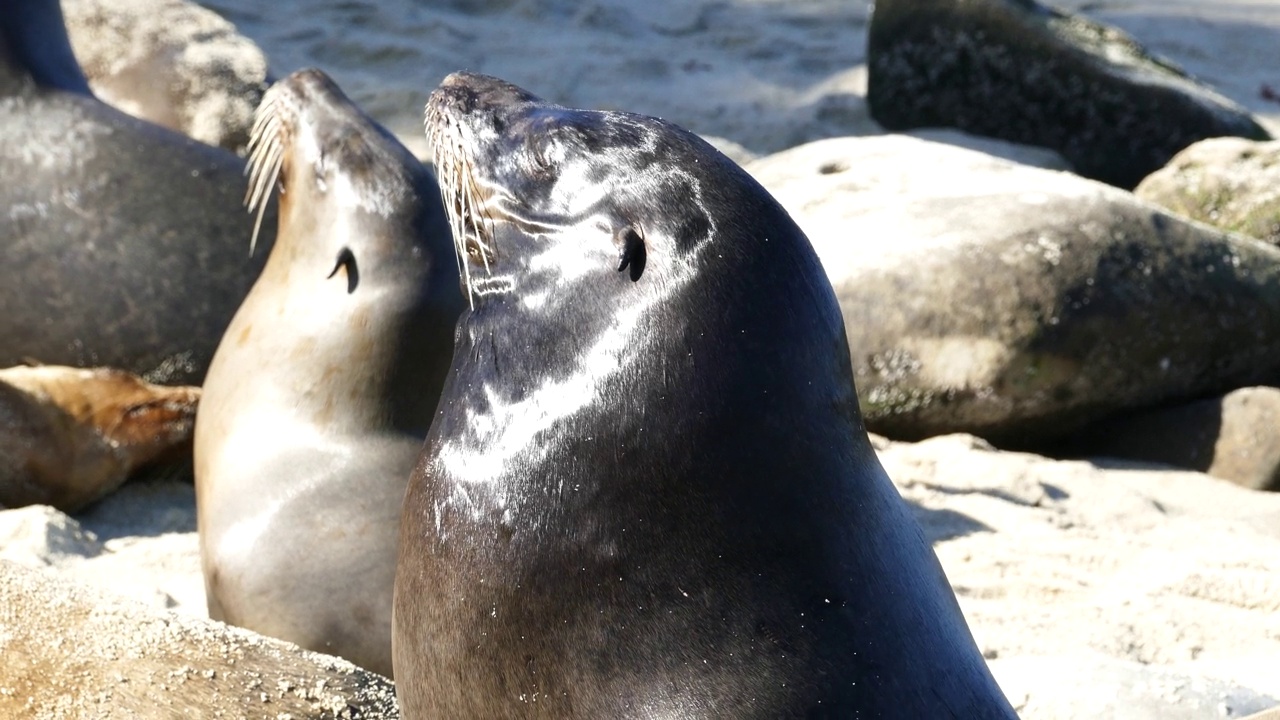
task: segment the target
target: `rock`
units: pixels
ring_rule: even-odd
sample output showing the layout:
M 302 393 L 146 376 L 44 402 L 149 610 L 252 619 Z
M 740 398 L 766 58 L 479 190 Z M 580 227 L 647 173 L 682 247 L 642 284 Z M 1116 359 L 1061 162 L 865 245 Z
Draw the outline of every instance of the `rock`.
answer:
M 0 558 L 32 569 L 50 568 L 100 590 L 159 610 L 170 609 L 199 617 L 208 617 L 196 526 L 194 491 L 189 481 L 139 481 L 128 484 L 75 518 L 54 508 L 38 505 L 0 512 Z
M 82 527 L 79 522 L 53 507 L 34 505 L 28 507 L 0 511 L 0 560 L 34 568 L 60 564 L 71 558 L 87 558 L 99 556 L 105 548 L 96 535 Z
M 872 17 L 868 48 L 868 99 L 872 116 L 890 131 L 921 127 L 955 127 L 971 133 L 1056 149 L 1084 176 L 1130 189 L 1185 147 L 1198 140 L 1226 135 L 1269 140 L 1268 132 L 1241 107 L 1196 82 L 1168 62 L 1153 56 L 1120 30 L 1026 0 L 878 0 Z
M 1241 233 L 1280 246 L 1280 141 L 1259 142 L 1238 138 L 1216 138 L 1195 143 L 1175 156 L 1168 165 L 1145 178 L 1134 191 L 1138 197 L 1164 207 L 1175 213 L 1230 231 Z
M 1073 455 L 1114 457 L 1160 463 L 1202 472 L 1255 490 L 1280 490 L 1280 389 L 1269 387 L 1251 387 L 1233 391 L 1223 396 L 1162 408 L 1143 411 L 1093 424 L 1079 435 L 1069 439 L 1063 449 Z
M 1280 374 L 1280 250 L 1176 218 L 1119 190 L 1069 174 L 1044 171 L 950 146 L 893 135 L 818 141 L 746 165 L 800 223 L 822 260 L 843 311 L 863 411 L 870 430 L 895 438 L 915 439 L 951 432 L 970 432 L 1004 445 L 1031 446 L 1122 410 L 1193 398 L 1268 381 Z
M 386 719 L 398 717 L 392 682 L 343 661 L 212 621 L 155 611 L 99 594 L 45 574 L 0 561 L 0 705 L 0 717 L 41 719 L 94 717 L 102 720 L 192 717 L 355 718 Z
M 13 367 L 0 370 L 0 504 L 11 507 L 43 503 L 71 512 L 97 500 L 121 485 L 132 473 L 149 464 L 189 456 L 200 389 L 192 386 L 170 387 L 150 384 L 125 371 L 102 368 L 86 369 L 57 366 Z
M 1071 171 L 1071 165 L 1056 151 L 1046 148 L 1010 142 L 992 138 L 973 135 L 953 129 L 943 128 L 928 128 L 906 131 L 900 134 L 937 143 L 947 144 L 975 151 L 1014 162 L 1048 170 Z
M 189 474 L 186 480 L 133 480 L 76 517 L 82 527 L 102 540 L 106 552 L 94 557 L 58 564 L 59 570 L 75 577 L 77 581 L 158 609 L 168 609 L 203 618 L 208 615 L 197 531 L 194 490 Z
M 62 0 L 64 14 L 73 49 L 95 93 L 105 101 L 133 115 L 243 155 L 248 141 L 253 115 L 269 83 L 267 58 L 253 42 L 239 34 L 234 26 L 215 13 L 185 0 Z

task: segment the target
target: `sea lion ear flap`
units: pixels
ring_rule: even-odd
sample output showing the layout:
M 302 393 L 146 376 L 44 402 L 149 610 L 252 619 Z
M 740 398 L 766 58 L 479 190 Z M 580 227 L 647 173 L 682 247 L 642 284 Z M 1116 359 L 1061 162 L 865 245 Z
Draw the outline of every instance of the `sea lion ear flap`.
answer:
M 630 267 L 630 279 L 634 282 L 638 281 L 644 271 L 646 262 L 646 248 L 643 236 L 639 228 L 633 225 L 628 225 L 615 232 L 614 242 L 619 252 L 619 259 L 618 272 Z

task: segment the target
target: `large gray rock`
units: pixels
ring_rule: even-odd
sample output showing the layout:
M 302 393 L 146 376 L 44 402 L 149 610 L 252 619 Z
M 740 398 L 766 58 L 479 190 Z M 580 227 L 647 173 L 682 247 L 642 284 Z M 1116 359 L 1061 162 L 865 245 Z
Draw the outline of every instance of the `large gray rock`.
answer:
M 230 23 L 215 13 L 185 0 L 61 0 L 72 47 L 96 95 L 125 112 L 185 134 L 203 142 L 244 154 L 254 113 L 268 84 L 268 66 L 265 54 Z
M 1130 189 L 1148 174 L 1164 165 L 1176 152 L 1200 139 L 1230 135 L 1267 140 L 1268 133 L 1242 108 L 1191 79 L 1171 64 L 1149 54 L 1123 31 L 1026 0 L 879 0 L 874 7 L 868 46 L 868 101 L 872 116 L 889 130 L 950 125 L 973 133 L 1057 149 L 1082 175 Z
M 1239 138 L 1217 138 L 1197 142 L 1179 153 L 1163 168 L 1146 177 L 1134 191 L 1136 196 L 1167 208 L 1175 213 L 1228 230 L 1248 235 L 1275 245 L 1280 245 L 1280 141 L 1260 142 Z
M 1096 423 L 1071 440 L 1067 449 L 1073 454 L 1122 458 L 1161 463 L 1198 471 L 1256 490 L 1280 490 L 1280 389 L 1272 387 L 1253 387 L 1239 389 L 1218 397 L 1141 412 Z
M 1113 188 L 1072 175 L 1018 165 L 980 153 L 900 136 L 823 140 L 756 161 L 746 166 L 789 210 L 809 236 L 828 273 L 843 310 L 862 407 L 871 430 L 893 437 L 914 438 L 964 430 L 1006 444 L 1028 444 L 1061 435 L 1114 412 L 1261 383 L 1280 374 L 1280 251 L 1268 245 L 1179 219 Z

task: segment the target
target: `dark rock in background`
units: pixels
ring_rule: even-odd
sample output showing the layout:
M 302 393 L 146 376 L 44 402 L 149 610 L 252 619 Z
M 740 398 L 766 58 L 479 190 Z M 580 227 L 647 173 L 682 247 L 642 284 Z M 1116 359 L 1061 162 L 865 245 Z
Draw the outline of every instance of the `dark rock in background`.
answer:
M 1186 146 L 1201 139 L 1225 135 L 1269 140 L 1269 134 L 1241 107 L 1192 80 L 1171 64 L 1149 54 L 1130 37 L 1114 28 L 1026 0 L 879 0 L 874 7 L 868 47 L 868 100 L 872 117 L 891 131 L 922 127 L 956 127 L 972 133 L 1058 150 L 1081 175 L 1130 189 Z
M 1222 396 L 1169 407 L 1149 410 L 1095 424 L 1069 442 L 1065 449 L 1076 455 L 1112 457 L 1161 463 L 1206 473 L 1251 489 L 1280 490 L 1280 389 L 1272 387 L 1241 388 Z

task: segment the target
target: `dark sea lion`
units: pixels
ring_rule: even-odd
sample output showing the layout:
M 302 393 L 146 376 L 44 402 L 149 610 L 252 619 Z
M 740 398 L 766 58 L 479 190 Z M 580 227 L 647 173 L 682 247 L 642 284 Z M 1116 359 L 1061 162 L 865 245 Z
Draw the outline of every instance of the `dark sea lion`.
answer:
M 15 365 L 30 357 L 47 364 L 118 367 L 166 382 L 198 383 L 226 326 L 263 263 L 250 257 L 245 244 L 252 223 L 241 205 L 247 187 L 240 158 L 113 109 L 91 96 L 69 45 L 57 0 L 12 0 L 0 14 L 0 194 L 0 263 L 10 271 L 0 292 L 0 366 Z
M 99 499 L 116 488 L 141 467 L 166 460 L 189 458 L 192 432 L 201 388 L 150 385 L 131 373 L 107 368 L 84 369 L 61 366 L 12 367 L 0 370 L 0 505 L 12 507 L 43 503 L 71 513 Z
M 344 658 L 386 675 L 391 673 L 391 604 L 400 508 L 406 484 L 431 421 L 452 353 L 453 326 L 463 305 L 453 247 L 437 184 L 426 168 L 389 134 L 355 107 L 324 73 L 305 69 L 269 89 L 258 112 L 252 149 L 254 203 L 260 207 L 277 181 L 280 187 L 278 240 L 263 271 L 234 318 L 210 366 L 196 428 L 195 456 L 198 520 L 210 616 Z
M 810 243 L 782 208 L 740 168 L 691 133 L 652 117 L 559 108 L 497 78 L 455 73 L 428 101 L 428 125 L 473 308 L 461 315 L 452 370 L 405 502 L 395 597 L 394 650 L 398 697 L 405 717 L 1014 718 L 1014 713 L 986 668 L 935 555 L 878 461 L 862 426 L 840 312 Z

